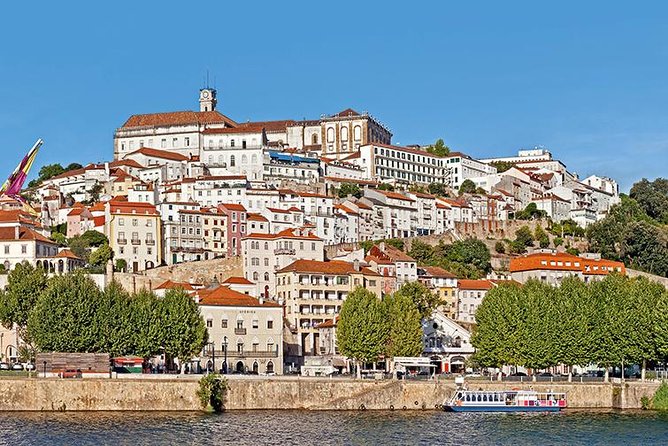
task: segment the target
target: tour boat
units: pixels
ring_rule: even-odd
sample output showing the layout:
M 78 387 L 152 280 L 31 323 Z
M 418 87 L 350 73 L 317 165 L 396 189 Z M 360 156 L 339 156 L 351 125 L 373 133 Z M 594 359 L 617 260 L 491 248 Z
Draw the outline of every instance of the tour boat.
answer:
M 451 399 L 443 405 L 444 410 L 455 412 L 557 412 L 567 406 L 566 393 L 538 392 L 531 390 L 521 390 L 517 389 L 500 391 L 488 390 L 467 390 L 462 381 L 457 380 L 458 387 Z

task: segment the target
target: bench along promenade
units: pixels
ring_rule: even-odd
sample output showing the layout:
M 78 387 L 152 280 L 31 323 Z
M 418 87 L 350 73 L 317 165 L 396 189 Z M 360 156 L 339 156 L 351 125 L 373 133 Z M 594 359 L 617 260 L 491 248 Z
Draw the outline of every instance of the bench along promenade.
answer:
M 455 389 L 454 380 L 448 379 L 418 381 L 408 380 L 357 380 L 345 378 L 257 377 L 239 377 L 229 376 L 225 403 L 225 410 L 435 410 L 450 397 Z M 192 375 L 176 375 L 159 377 L 149 375 L 142 377 L 65 379 L 55 378 L 0 378 L 0 411 L 197 411 L 201 409 L 196 393 L 199 387 L 197 377 Z M 531 389 L 541 392 L 567 392 L 569 408 L 632 409 L 641 408 L 641 398 L 653 396 L 660 383 L 633 381 L 605 383 L 599 382 L 572 383 L 564 382 L 500 382 L 481 380 L 469 380 L 469 388 L 488 390 Z

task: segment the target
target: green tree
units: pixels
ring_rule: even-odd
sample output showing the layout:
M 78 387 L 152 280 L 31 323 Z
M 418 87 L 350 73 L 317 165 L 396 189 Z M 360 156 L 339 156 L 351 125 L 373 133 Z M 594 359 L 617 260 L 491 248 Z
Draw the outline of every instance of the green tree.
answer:
M 529 203 L 524 210 L 515 213 L 515 219 L 520 220 L 527 220 L 538 219 L 547 217 L 547 212 L 543 210 L 538 210 L 536 203 Z
M 359 198 L 362 196 L 362 192 L 357 184 L 347 183 L 343 183 L 338 190 L 337 194 L 339 198 L 345 198 L 349 196 L 353 196 Z
M 117 259 L 115 263 L 115 271 L 120 272 L 127 272 L 127 261 L 123 259 Z
M 107 285 L 102 293 L 100 305 L 96 314 L 97 323 L 100 328 L 100 350 L 110 353 L 111 357 L 134 354 L 136 350 L 136 338 L 137 326 L 135 316 L 132 310 L 131 300 L 129 295 L 118 282 L 113 281 Z
M 402 356 L 409 357 L 420 356 L 424 350 L 422 338 L 422 319 L 419 311 L 413 300 L 405 295 L 395 293 L 385 299 L 386 310 L 389 320 L 389 337 L 387 347 L 387 356 L 392 357 Z
M 109 245 L 109 241 L 107 237 L 103 234 L 98 231 L 92 230 L 88 230 L 81 235 L 81 239 L 85 241 L 89 247 L 99 247 L 105 245 Z
M 488 164 L 490 164 L 495 167 L 496 167 L 498 173 L 501 173 L 506 171 L 513 167 L 514 167 L 515 164 L 511 162 L 503 161 L 494 161 L 492 162 Z
M 90 246 L 88 241 L 82 236 L 74 236 L 68 240 L 68 246 L 71 251 L 77 256 L 82 259 L 87 263 L 89 262 L 90 254 Z
M 495 251 L 500 254 L 504 254 L 506 250 L 505 248 L 505 244 L 501 241 L 497 241 L 495 244 Z
M 131 297 L 130 304 L 132 319 L 132 323 L 135 328 L 135 335 L 133 341 L 134 349 L 134 353 L 143 358 L 148 358 L 159 353 L 165 348 L 164 343 L 166 335 L 165 328 L 162 323 L 164 319 L 164 307 L 158 299 L 152 292 L 142 289 Z
M 77 170 L 82 168 L 84 167 L 80 164 L 75 162 L 71 163 L 63 170 L 68 171 Z
M 439 139 L 432 145 L 427 147 L 427 152 L 431 154 L 435 155 L 439 157 L 444 157 L 450 154 L 450 148 L 444 143 L 443 139 Z
M 52 278 L 47 287 L 40 296 L 28 320 L 28 329 L 38 348 L 42 351 L 77 352 L 96 352 L 101 350 L 103 333 L 100 326 L 98 313 L 101 302 L 101 292 L 95 283 L 83 273 L 78 272 Z
M 529 247 L 533 246 L 534 238 L 533 234 L 531 230 L 528 226 L 523 226 L 515 232 L 515 242 L 524 246 L 525 247 Z
M 429 265 L 432 260 L 434 255 L 433 250 L 431 246 L 423 242 L 418 239 L 416 239 L 411 242 L 411 248 L 408 252 L 409 256 L 413 258 L 420 264 L 425 265 Z
M 658 297 L 656 305 L 653 312 L 653 324 L 652 331 L 655 350 L 658 358 L 665 360 L 668 356 L 668 291 L 664 290 Z
M 28 319 L 30 314 L 48 283 L 47 273 L 41 268 L 35 268 L 27 262 L 23 262 L 16 265 L 14 269 L 9 272 L 7 280 L 7 285 L 5 290 L 0 292 L 0 320 L 3 326 L 9 329 L 16 325 L 19 336 L 23 341 L 29 344 L 31 343 L 31 336 L 27 329 Z
M 377 360 L 385 351 L 389 333 L 389 327 L 387 313 L 385 307 L 375 294 L 365 289 L 359 287 L 352 291 L 343 303 L 337 328 L 337 340 L 339 349 L 344 356 L 354 359 L 358 365 L 358 377 L 361 376 L 359 364 Z
M 445 245 L 444 251 L 445 257 L 448 261 L 470 266 L 482 272 L 489 272 L 491 269 L 491 255 L 487 246 L 483 241 L 475 238 L 469 238 L 456 241 L 449 245 Z
M 90 264 L 94 266 L 101 267 L 106 266 L 109 261 L 113 258 L 113 250 L 107 245 L 103 245 L 95 251 L 91 253 L 89 260 Z
M 534 233 L 535 241 L 536 239 L 539 243 L 540 248 L 548 248 L 550 244 L 550 240 L 548 235 L 547 233 L 541 226 L 537 225 L 535 228 Z
M 472 194 L 476 192 L 476 188 L 475 184 L 472 180 L 468 179 L 467 178 L 460 186 L 459 191 L 459 195 L 466 194 L 464 193 Z
M 428 318 L 438 306 L 440 303 L 439 297 L 428 289 L 425 285 L 420 282 L 405 282 L 394 294 L 395 297 L 400 298 L 404 297 L 410 299 L 416 306 L 420 314 L 421 318 Z
M 392 184 L 386 183 L 380 183 L 377 188 L 379 189 L 377 190 L 388 191 L 394 191 L 395 189 L 395 188 Z
M 668 224 L 668 179 L 658 178 L 651 182 L 644 178 L 642 180 L 634 184 L 630 191 L 630 198 L 634 199 L 650 218 L 662 223 Z
M 629 224 L 625 229 L 619 244 L 619 257 L 627 266 L 654 274 L 664 276 L 668 276 L 668 234 L 663 230 L 644 221 L 638 221 Z
M 60 233 L 56 232 L 51 234 L 50 239 L 57 243 L 58 245 L 62 247 L 67 245 L 67 241 L 66 236 Z
M 166 354 L 179 359 L 182 366 L 195 355 L 201 352 L 208 339 L 208 332 L 197 304 L 183 289 L 167 290 L 164 297 L 160 302 L 163 308 L 161 324 L 163 328 L 165 350 Z
M 443 183 L 430 183 L 428 187 L 429 193 L 438 196 L 444 197 L 448 197 L 449 195 L 448 189 L 446 185 Z

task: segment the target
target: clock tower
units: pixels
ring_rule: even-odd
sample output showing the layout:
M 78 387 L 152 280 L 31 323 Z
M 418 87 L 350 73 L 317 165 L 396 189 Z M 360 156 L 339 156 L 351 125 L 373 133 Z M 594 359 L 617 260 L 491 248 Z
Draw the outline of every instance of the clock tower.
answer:
M 216 90 L 211 88 L 201 88 L 200 91 L 199 101 L 200 105 L 200 112 L 211 111 L 215 111 L 217 103 L 216 94 Z

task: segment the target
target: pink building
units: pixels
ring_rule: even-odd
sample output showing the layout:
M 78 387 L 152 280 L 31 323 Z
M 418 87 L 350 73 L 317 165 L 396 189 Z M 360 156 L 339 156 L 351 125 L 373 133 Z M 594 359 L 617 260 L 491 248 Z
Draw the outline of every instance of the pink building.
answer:
M 247 233 L 247 211 L 242 204 L 224 203 L 218 206 L 218 210 L 224 213 L 227 217 L 227 256 L 238 256 L 241 252 L 241 240 Z

